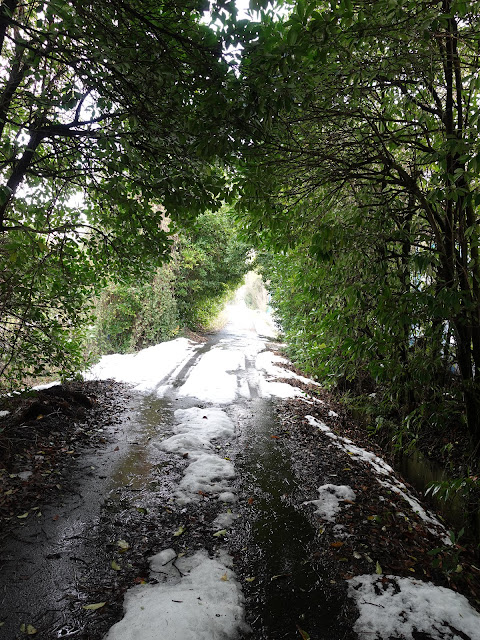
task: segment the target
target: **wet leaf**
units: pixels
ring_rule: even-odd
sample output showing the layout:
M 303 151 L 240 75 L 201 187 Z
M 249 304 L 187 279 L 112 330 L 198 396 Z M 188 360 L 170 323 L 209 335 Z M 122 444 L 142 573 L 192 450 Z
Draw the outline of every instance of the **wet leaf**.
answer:
M 24 519 L 28 517 L 29 513 L 30 512 L 25 512 L 24 514 L 17 516 L 17 518 L 22 519 Z
M 173 535 L 174 537 L 178 537 L 184 533 L 185 532 L 185 528 L 182 526 L 181 525 Z
M 226 573 L 222 575 L 220 579 L 223 581 L 228 581 L 228 578 Z
M 337 541 L 332 543 L 329 545 L 333 548 L 339 548 L 344 545 L 344 542 L 340 541 Z
M 256 578 L 254 577 L 247 577 L 245 580 L 250 583 L 254 581 L 255 581 Z
M 298 633 L 299 631 L 301 638 L 302 636 L 302 640 L 310 640 L 310 636 L 309 635 L 306 631 L 302 630 L 297 624 Z
M 121 553 L 122 553 L 129 549 L 130 547 L 129 543 L 124 540 L 118 540 L 117 542 L 117 546 L 118 546 Z
M 32 625 L 30 624 L 24 625 L 26 624 L 22 624 L 20 627 L 20 631 L 27 634 L 28 635 L 33 635 L 37 633 L 37 629 Z
M 218 531 L 212 535 L 215 537 L 222 537 L 226 535 L 227 533 L 226 529 L 221 529 L 223 530 Z
M 120 571 L 121 569 L 121 567 L 114 559 L 111 563 L 111 568 L 117 571 Z
M 379 563 L 377 560 L 376 565 L 376 570 L 375 568 L 376 574 L 381 575 L 383 573 L 382 568 Z
M 105 606 L 106 602 L 100 602 L 98 603 L 91 604 L 87 605 L 84 605 L 82 608 L 86 610 L 97 610 Z

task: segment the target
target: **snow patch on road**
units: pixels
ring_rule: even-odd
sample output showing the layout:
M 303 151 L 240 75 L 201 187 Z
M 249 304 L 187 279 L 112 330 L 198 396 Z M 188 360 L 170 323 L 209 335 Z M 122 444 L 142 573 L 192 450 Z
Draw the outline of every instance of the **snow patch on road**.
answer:
M 228 494 L 232 493 L 229 481 L 235 478 L 235 471 L 232 463 L 214 454 L 203 454 L 195 461 L 188 466 L 182 479 L 179 485 L 179 489 L 176 493 L 179 502 L 182 504 L 201 499 L 202 494 L 217 496 L 224 493 Z
M 381 640 L 392 637 L 397 637 L 406 640 L 414 640 L 420 633 L 424 633 L 434 640 L 459 640 L 468 636 L 472 640 L 479 639 L 480 614 L 472 608 L 465 597 L 449 589 L 413 579 L 392 576 L 362 575 L 349 580 L 349 594 L 355 601 L 359 609 L 360 615 L 353 628 L 361 640 Z
M 192 369 L 186 381 L 179 389 L 178 396 L 198 398 L 203 401 L 218 404 L 228 404 L 234 401 L 237 395 L 237 377 L 234 372 L 245 369 L 245 355 L 240 350 L 232 349 L 227 349 L 217 346 L 202 356 L 198 362 Z
M 174 378 L 178 371 L 200 346 L 184 338 L 179 338 L 152 346 L 133 354 L 116 354 L 103 356 L 98 363 L 89 369 L 84 375 L 85 379 L 98 379 L 102 380 L 109 379 L 132 384 L 136 390 L 143 392 L 156 392 L 161 398 L 169 387 L 170 379 Z
M 226 552 L 220 551 L 215 558 L 209 558 L 206 551 L 197 551 L 193 556 L 178 558 L 173 550 L 169 549 L 161 552 L 151 559 L 152 578 L 159 580 L 158 584 L 137 586 L 127 591 L 124 602 L 125 617 L 110 629 L 104 640 L 158 640 L 161 636 L 162 640 L 233 640 L 248 630 L 244 618 L 242 589 L 231 570 L 232 559 Z
M 234 424 L 225 412 L 217 407 L 204 409 L 199 407 L 194 407 L 188 409 L 175 411 L 174 415 L 177 422 L 173 429 L 175 434 L 159 443 L 153 445 L 165 451 L 177 453 L 192 461 L 186 469 L 176 494 L 177 501 L 182 504 L 201 500 L 205 495 L 216 497 L 223 502 L 233 503 L 236 499 L 231 489 L 230 482 L 235 476 L 235 471 L 232 463 L 214 452 L 214 441 L 231 438 L 234 434 Z
M 334 522 L 336 516 L 343 506 L 349 506 L 344 501 L 354 501 L 356 497 L 355 493 L 348 485 L 341 485 L 328 484 L 318 487 L 319 499 L 304 502 L 303 504 L 313 504 L 316 508 L 314 513 L 319 515 L 323 519 L 330 522 Z

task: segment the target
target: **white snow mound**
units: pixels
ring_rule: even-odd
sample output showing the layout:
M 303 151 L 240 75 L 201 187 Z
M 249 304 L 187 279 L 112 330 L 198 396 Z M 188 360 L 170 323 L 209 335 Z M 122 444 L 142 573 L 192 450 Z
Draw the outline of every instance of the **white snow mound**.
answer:
M 323 519 L 330 522 L 334 521 L 336 515 L 340 510 L 342 506 L 346 506 L 344 500 L 354 501 L 356 497 L 355 493 L 348 485 L 342 485 L 326 484 L 318 488 L 319 495 L 319 499 L 305 502 L 303 504 L 313 504 L 316 508 L 315 513 L 319 515 Z
M 151 567 L 160 571 L 152 574 L 162 582 L 154 585 L 141 585 L 127 591 L 124 602 L 125 617 L 110 629 L 103 640 L 235 640 L 242 632 L 247 630 L 244 620 L 242 590 L 231 569 L 231 557 L 223 552 L 216 558 L 209 558 L 205 551 L 199 551 L 189 558 L 181 558 L 174 561 L 172 550 L 166 550 L 156 562 L 157 556 L 151 559 Z M 171 558 L 170 569 L 166 569 Z
M 116 354 L 103 356 L 99 362 L 83 375 L 87 379 L 111 379 L 132 384 L 137 391 L 148 392 L 156 391 L 159 396 L 163 396 L 169 384 L 168 378 L 175 375 L 175 371 L 200 347 L 185 338 L 179 338 L 149 347 L 133 354 Z
M 361 575 L 349 581 L 348 595 L 355 599 L 361 615 L 355 623 L 354 630 L 361 640 L 382 640 L 393 637 L 405 640 L 413 640 L 420 633 L 425 633 L 433 640 L 463 640 L 467 637 L 471 640 L 480 640 L 480 614 L 472 608 L 465 597 L 449 589 L 410 578 L 402 578 L 393 576 Z

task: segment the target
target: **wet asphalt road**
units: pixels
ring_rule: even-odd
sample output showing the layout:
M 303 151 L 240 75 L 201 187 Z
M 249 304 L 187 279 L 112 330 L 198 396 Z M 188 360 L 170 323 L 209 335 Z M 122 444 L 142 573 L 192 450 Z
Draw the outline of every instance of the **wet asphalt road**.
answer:
M 247 597 L 247 617 L 256 640 L 276 640 L 299 637 L 299 628 L 314 628 L 316 640 L 354 637 L 342 617 L 345 589 L 332 589 L 328 565 L 311 559 L 318 542 L 318 531 L 291 498 L 301 490 L 302 479 L 294 472 L 288 455 L 272 437 L 279 428 L 275 410 L 276 399 L 261 397 L 254 354 L 265 347 L 252 326 L 228 327 L 214 336 L 186 361 L 162 398 L 136 393 L 129 395 L 116 423 L 104 429 L 107 442 L 102 450 L 82 452 L 70 470 L 69 487 L 56 504 L 39 505 L 40 516 L 19 525 L 1 550 L 0 601 L 0 640 L 12 640 L 26 637 L 21 625 L 32 625 L 38 632 L 32 637 L 50 639 L 68 637 L 88 639 L 95 636 L 79 627 L 79 618 L 71 613 L 83 605 L 84 573 L 103 558 L 105 541 L 94 536 L 106 505 L 125 493 L 125 486 L 148 506 L 148 489 L 166 458 L 152 443 L 170 435 L 174 410 L 199 405 L 198 398 L 180 396 L 178 392 L 199 360 L 214 347 L 245 352 L 246 367 L 236 372 L 238 388 L 244 390 L 234 403 L 222 405 L 236 425 L 236 437 L 230 450 L 237 471 L 238 511 L 240 515 L 231 532 L 230 543 L 239 572 L 256 577 Z M 211 403 L 200 402 L 200 406 L 216 406 Z

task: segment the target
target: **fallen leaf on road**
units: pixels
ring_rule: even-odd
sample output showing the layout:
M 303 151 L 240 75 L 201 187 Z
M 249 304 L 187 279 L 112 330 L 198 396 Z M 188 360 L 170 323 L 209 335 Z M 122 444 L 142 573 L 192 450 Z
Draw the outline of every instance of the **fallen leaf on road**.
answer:
M 330 544 L 331 547 L 334 548 L 339 548 L 344 545 L 344 542 L 340 541 L 338 541 Z
M 376 563 L 376 574 L 381 575 L 383 572 L 381 567 L 378 561 Z
M 223 581 L 228 581 L 228 578 L 226 573 L 222 575 L 220 579 Z
M 308 633 L 303 630 L 297 625 L 297 628 L 302 638 L 302 640 L 310 640 L 310 637 Z
M 244 580 L 246 580 L 246 582 L 252 582 L 257 578 L 253 577 L 248 577 Z
M 121 567 L 114 559 L 111 563 L 111 568 L 117 571 L 120 571 L 121 569 Z
M 20 627 L 20 631 L 27 634 L 28 635 L 33 635 L 37 633 L 37 630 L 33 625 L 29 624 L 28 625 L 22 624 Z
M 17 518 L 22 519 L 27 518 L 29 514 L 29 512 L 27 512 L 21 515 L 17 516 Z
M 186 529 L 182 526 L 181 525 L 173 535 L 175 537 L 177 537 L 183 534 L 185 530 Z
M 85 604 L 82 608 L 86 610 L 96 610 L 102 608 L 104 605 L 105 607 L 106 602 L 99 602 L 101 603 L 97 603 L 86 605 Z
M 130 547 L 129 543 L 124 540 L 121 540 L 117 541 L 117 546 L 119 547 L 120 553 L 122 553 L 129 549 Z
M 224 530 L 217 531 L 217 532 L 212 535 L 215 537 L 221 537 L 226 535 L 227 533 L 226 529 L 222 529 Z

